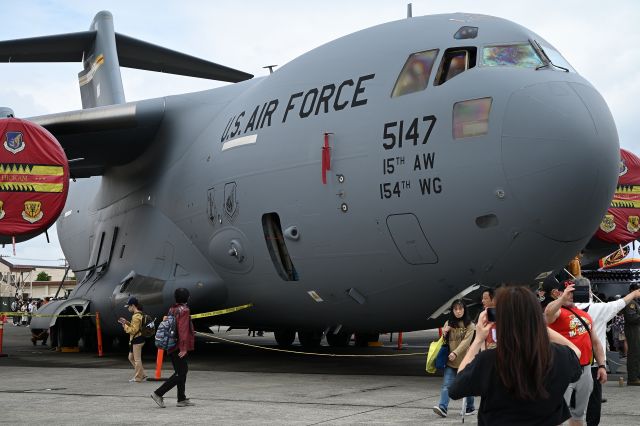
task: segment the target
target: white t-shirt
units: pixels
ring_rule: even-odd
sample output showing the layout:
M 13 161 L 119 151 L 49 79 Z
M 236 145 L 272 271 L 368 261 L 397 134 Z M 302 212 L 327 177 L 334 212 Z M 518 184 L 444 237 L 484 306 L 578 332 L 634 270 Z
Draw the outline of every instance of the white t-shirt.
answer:
M 615 301 L 603 303 L 578 303 L 574 305 L 580 309 L 589 313 L 592 318 L 594 324 L 596 336 L 602 345 L 606 362 L 606 344 L 607 340 L 606 335 L 606 326 L 607 322 L 614 318 L 621 310 L 625 308 L 626 302 L 622 299 L 620 299 Z M 594 365 L 596 362 L 594 358 Z

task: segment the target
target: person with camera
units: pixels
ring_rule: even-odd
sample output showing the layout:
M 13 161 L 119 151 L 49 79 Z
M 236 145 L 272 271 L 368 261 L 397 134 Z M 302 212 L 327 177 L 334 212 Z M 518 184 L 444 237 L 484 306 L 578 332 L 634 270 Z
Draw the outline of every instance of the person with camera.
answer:
M 474 340 L 459 367 L 457 377 L 449 388 L 450 398 L 457 399 L 471 395 L 481 396 L 478 418 L 478 425 L 559 425 L 571 417 L 563 396 L 570 382 L 580 377 L 582 371 L 579 364 L 580 350 L 566 339 L 546 326 L 541 307 L 534 293 L 524 286 L 508 286 L 497 290 L 495 323 L 498 341 L 496 348 L 482 351 L 485 341 L 494 323 L 489 321 L 487 308 L 480 314 Z
M 495 310 L 495 290 L 492 288 L 486 288 L 482 293 L 482 297 L 481 301 L 484 309 L 487 310 L 487 314 L 489 315 L 489 321 L 493 323 L 492 328 L 486 339 L 485 344 L 485 349 L 491 349 L 495 348 L 497 344 L 496 337 L 495 318 L 494 320 Z
M 629 291 L 631 292 L 623 298 L 605 303 L 594 303 L 589 279 L 583 278 L 577 278 L 575 286 L 589 287 L 589 297 L 587 303 L 580 303 L 576 302 L 576 306 L 590 315 L 594 322 L 593 331 L 605 350 L 607 339 L 606 332 L 606 324 L 611 320 L 623 309 L 628 305 L 636 298 L 640 297 L 640 290 Z M 589 399 L 586 416 L 586 422 L 588 426 L 594 426 L 599 424 L 601 415 L 602 393 L 602 386 L 598 378 L 598 365 L 594 362 L 591 368 L 593 383 L 593 388 Z M 606 349 L 604 355 L 606 365 Z M 574 293 L 574 302 L 576 298 Z
M 628 346 L 627 358 L 628 386 L 640 386 L 640 291 L 637 283 L 632 283 L 629 288 L 630 292 L 627 296 L 634 295 L 623 310 L 625 338 Z
M 580 364 L 583 370 L 580 378 L 569 385 L 564 396 L 571 412 L 570 426 L 576 426 L 583 425 L 589 400 L 593 387 L 593 380 L 591 374 L 591 365 L 594 357 L 597 363 L 596 379 L 603 385 L 607 380 L 607 372 L 603 347 L 594 330 L 594 321 L 588 313 L 576 307 L 574 303 L 574 293 L 576 287 L 573 281 L 567 280 L 560 284 L 554 277 L 550 277 L 542 283 L 545 294 L 543 303 L 547 305 L 544 312 L 548 326 L 562 335 L 578 347 L 581 351 Z M 580 280 L 577 287 L 579 294 L 578 302 L 588 301 L 589 295 L 589 288 Z
M 449 353 L 447 363 L 444 372 L 439 404 L 433 407 L 433 411 L 441 417 L 447 417 L 449 399 L 448 388 L 456 376 L 458 368 L 468 349 L 474 334 L 475 326 L 471 320 L 464 301 L 460 299 L 453 300 L 450 310 L 449 318 L 445 323 L 442 329 L 443 335 L 445 342 L 449 347 Z M 473 394 L 468 396 L 465 411 L 465 415 L 473 415 L 475 411 Z

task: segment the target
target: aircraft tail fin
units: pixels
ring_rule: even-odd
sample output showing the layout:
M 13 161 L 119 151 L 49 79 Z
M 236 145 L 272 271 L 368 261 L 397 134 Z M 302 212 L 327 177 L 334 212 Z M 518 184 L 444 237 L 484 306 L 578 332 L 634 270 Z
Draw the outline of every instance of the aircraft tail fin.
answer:
M 250 74 L 123 35 L 114 32 L 112 13 L 102 10 L 95 16 L 89 31 L 5 41 L 0 41 L 0 62 L 73 62 L 82 61 L 84 69 L 78 74 L 83 109 L 125 103 L 125 99 L 119 66 L 231 82 L 238 82 L 253 78 Z

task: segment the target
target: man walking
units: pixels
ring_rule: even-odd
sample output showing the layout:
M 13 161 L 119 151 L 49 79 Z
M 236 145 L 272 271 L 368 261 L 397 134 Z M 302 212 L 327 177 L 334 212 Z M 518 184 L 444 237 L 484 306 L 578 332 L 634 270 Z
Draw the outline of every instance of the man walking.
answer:
M 169 309 L 168 316 L 174 316 L 178 338 L 177 345 L 168 351 L 174 370 L 174 374 L 155 391 L 151 394 L 151 398 L 157 403 L 159 407 L 165 408 L 163 397 L 165 393 L 177 385 L 177 407 L 183 407 L 195 405 L 185 395 L 186 377 L 188 372 L 187 353 L 194 349 L 194 328 L 190 318 L 190 311 L 187 305 L 189 298 L 189 291 L 185 288 L 179 288 L 174 291 L 175 304 Z

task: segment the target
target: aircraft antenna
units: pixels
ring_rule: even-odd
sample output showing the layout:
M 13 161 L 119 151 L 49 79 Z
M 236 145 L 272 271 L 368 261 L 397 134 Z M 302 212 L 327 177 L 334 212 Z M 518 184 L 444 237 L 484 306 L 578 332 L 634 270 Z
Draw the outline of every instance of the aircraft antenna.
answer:
M 408 3 L 407 6 L 407 19 L 410 18 L 412 18 L 412 3 Z
M 268 68 L 271 75 L 273 73 L 273 69 L 279 65 L 268 65 L 266 66 L 262 67 L 266 69 Z

